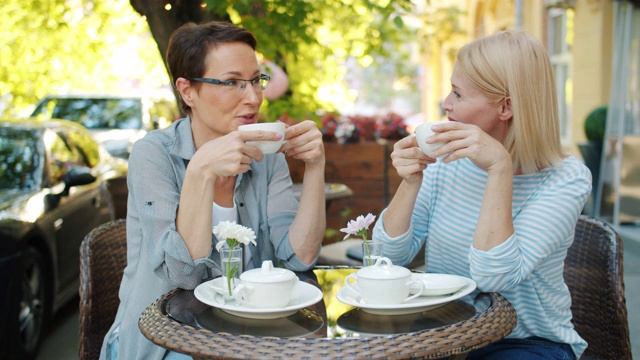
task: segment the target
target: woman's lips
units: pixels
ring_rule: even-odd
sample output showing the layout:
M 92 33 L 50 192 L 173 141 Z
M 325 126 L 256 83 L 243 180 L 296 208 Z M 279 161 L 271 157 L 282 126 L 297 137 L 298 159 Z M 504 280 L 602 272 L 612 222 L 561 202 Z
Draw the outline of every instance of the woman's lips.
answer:
M 243 124 L 252 124 L 256 122 L 257 117 L 255 114 L 251 114 L 249 115 L 244 115 L 238 116 L 238 117 Z

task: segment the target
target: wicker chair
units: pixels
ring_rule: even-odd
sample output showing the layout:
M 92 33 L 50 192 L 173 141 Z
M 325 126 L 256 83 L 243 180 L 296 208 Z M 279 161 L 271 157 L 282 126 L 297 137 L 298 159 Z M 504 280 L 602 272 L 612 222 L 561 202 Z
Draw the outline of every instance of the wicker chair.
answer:
M 127 263 L 126 254 L 126 219 L 120 219 L 97 227 L 88 234 L 83 241 L 80 250 L 80 278 L 79 335 L 79 359 L 98 359 L 104 338 L 115 318 L 119 302 L 118 292 L 124 269 Z
M 582 215 L 577 223 L 574 242 L 569 249 L 565 263 L 564 276 L 572 297 L 573 324 L 579 335 L 589 343 L 582 359 L 632 359 L 623 277 L 623 250 L 621 238 L 610 225 L 602 221 Z

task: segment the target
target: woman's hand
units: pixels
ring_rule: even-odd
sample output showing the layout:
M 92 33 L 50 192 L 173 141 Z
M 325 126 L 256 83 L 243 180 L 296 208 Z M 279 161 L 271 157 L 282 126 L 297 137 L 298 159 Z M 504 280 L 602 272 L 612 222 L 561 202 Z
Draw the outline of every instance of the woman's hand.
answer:
M 431 154 L 435 157 L 448 154 L 442 161 L 446 163 L 454 161 L 463 158 L 468 158 L 477 166 L 489 172 L 496 169 L 502 170 L 507 166 L 511 166 L 512 160 L 510 155 L 502 143 L 492 137 L 475 125 L 451 121 L 447 123 L 431 127 L 436 134 L 426 139 L 427 143 L 447 142 L 446 144 Z
M 233 176 L 248 171 L 252 160 L 261 161 L 265 155 L 256 147 L 245 144 L 248 141 L 271 140 L 278 140 L 278 134 L 270 131 L 265 131 L 258 130 L 254 131 L 234 131 L 226 135 L 207 142 L 198 149 L 191 160 L 191 164 L 197 166 L 215 178 Z
M 314 121 L 307 120 L 300 123 L 288 127 L 285 131 L 285 142 L 280 150 L 287 155 L 295 159 L 304 161 L 306 166 L 319 164 L 324 168 L 325 158 L 325 153 L 322 138 L 322 134 Z
M 399 176 L 403 178 L 405 182 L 410 183 L 421 182 L 423 175 L 423 170 L 425 170 L 429 164 L 435 163 L 436 159 L 429 157 L 422 152 L 418 146 L 416 136 L 410 135 L 395 143 L 393 151 L 391 154 L 392 164 L 395 168 Z

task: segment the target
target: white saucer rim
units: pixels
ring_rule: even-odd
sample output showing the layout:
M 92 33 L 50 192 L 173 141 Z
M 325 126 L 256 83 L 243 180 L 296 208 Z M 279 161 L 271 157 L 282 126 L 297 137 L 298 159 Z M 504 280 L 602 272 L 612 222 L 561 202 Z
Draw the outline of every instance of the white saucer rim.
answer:
M 323 296 L 322 291 L 315 286 L 305 282 L 299 282 L 294 292 L 314 292 L 314 294 L 308 296 L 309 300 L 294 304 L 281 308 L 254 308 L 238 305 L 232 305 L 222 304 L 216 300 L 216 297 L 210 297 L 203 293 L 205 288 L 215 291 L 215 290 L 211 288 L 211 283 L 221 278 L 216 278 L 203 283 L 197 286 L 194 292 L 195 297 L 200 301 L 210 306 L 219 308 L 223 310 L 232 311 L 237 313 L 250 314 L 270 314 L 285 313 L 289 312 L 294 313 L 296 311 L 312 305 L 321 300 Z M 291 300 L 296 299 L 296 294 L 294 293 Z
M 450 294 L 454 294 L 464 287 L 472 283 L 477 286 L 474 280 L 463 276 L 453 274 L 439 273 L 412 273 L 412 278 L 418 279 L 422 281 L 429 280 L 424 278 L 445 277 L 443 278 L 455 279 L 459 281 L 461 285 L 436 285 L 435 287 L 431 283 L 429 289 L 425 288 L 421 293 L 420 297 L 427 297 L 447 295 Z
M 344 287 L 337 292 L 337 299 L 344 304 L 360 308 L 364 310 L 375 310 L 378 312 L 383 312 L 387 310 L 391 313 L 396 313 L 400 310 L 406 310 L 422 308 L 426 308 L 425 310 L 433 308 L 437 305 L 444 304 L 458 299 L 469 294 L 475 290 L 477 286 L 473 279 L 465 278 L 469 281 L 457 291 L 449 295 L 435 296 L 420 296 L 405 303 L 397 304 L 369 304 L 361 303 L 347 299 L 345 293 L 350 292 L 354 299 L 361 297 L 348 287 Z

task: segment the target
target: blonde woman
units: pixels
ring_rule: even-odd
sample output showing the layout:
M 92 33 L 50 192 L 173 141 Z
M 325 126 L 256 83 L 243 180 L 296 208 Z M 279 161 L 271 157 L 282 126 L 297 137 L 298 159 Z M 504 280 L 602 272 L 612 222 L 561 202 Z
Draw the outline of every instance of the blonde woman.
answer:
M 425 261 L 429 272 L 455 274 L 473 278 L 482 292 L 499 292 L 512 303 L 518 314 L 518 325 L 505 340 L 470 354 L 469 359 L 571 359 L 580 357 L 587 345 L 574 329 L 571 321 L 570 294 L 563 280 L 563 268 L 567 248 L 572 244 L 575 225 L 591 190 L 591 176 L 587 168 L 573 156 L 566 155 L 561 150 L 556 96 L 552 69 L 544 46 L 531 36 L 519 31 L 502 31 L 474 41 L 459 50 L 451 79 L 452 90 L 443 103 L 450 122 L 435 127 L 436 135 L 426 139 L 426 143 L 447 142 L 445 146 L 426 156 L 420 151 L 415 137 L 409 136 L 396 143 L 391 157 L 394 166 L 403 180 L 388 207 L 384 210 L 374 228 L 373 239 L 383 239 L 385 255 L 400 264 L 408 263 L 426 241 Z

